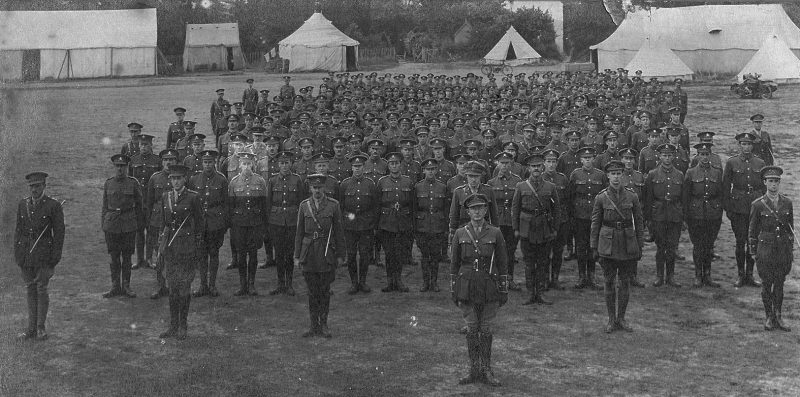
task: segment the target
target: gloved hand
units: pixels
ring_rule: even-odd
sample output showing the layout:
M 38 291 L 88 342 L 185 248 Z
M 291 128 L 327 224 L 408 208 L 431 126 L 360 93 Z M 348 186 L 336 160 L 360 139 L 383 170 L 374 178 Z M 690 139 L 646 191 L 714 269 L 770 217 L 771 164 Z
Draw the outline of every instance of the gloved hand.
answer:
M 595 248 L 593 248 L 591 253 L 592 257 L 593 260 L 596 261 L 600 258 L 598 250 Z
M 499 303 L 500 307 L 507 303 L 508 299 L 508 294 L 506 293 L 501 293 Z

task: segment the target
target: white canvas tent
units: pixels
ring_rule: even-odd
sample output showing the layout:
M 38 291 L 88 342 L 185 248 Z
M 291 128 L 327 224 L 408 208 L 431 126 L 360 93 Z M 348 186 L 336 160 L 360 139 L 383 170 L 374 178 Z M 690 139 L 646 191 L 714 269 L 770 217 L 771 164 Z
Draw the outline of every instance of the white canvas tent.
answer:
M 492 49 L 491 49 L 484 58 L 486 64 L 494 64 L 503 63 L 515 66 L 530 63 L 539 60 L 541 57 L 529 43 L 511 26 Z
M 282 58 L 289 60 L 289 72 L 314 71 L 350 71 L 357 70 L 358 60 L 358 50 L 359 42 L 349 37 L 338 29 L 320 12 L 315 12 L 301 27 L 284 39 L 279 42 L 279 53 Z
M 642 46 L 631 61 L 625 68 L 632 73 L 638 70 L 642 71 L 642 78 L 646 80 L 650 78 L 655 77 L 662 81 L 672 81 L 677 78 L 688 80 L 692 79 L 693 75 L 692 71 L 675 53 L 665 46 L 658 43 L 652 43 L 650 40 L 646 40 Z
M 0 80 L 36 80 L 50 78 L 56 79 L 146 75 L 156 75 L 157 40 L 156 9 L 134 9 L 130 10 L 65 11 L 0 11 Z
M 757 73 L 761 75 L 761 79 L 772 80 L 778 83 L 796 83 L 800 82 L 800 60 L 794 54 L 785 42 L 775 34 L 771 34 L 764 41 L 761 47 L 747 64 L 739 73 L 737 77 L 739 81 L 743 81 L 743 75 L 748 74 Z
M 187 24 L 183 57 L 183 67 L 185 71 L 208 70 L 237 70 L 245 68 L 245 60 L 241 48 L 239 34 L 238 23 L 221 23 L 217 24 Z
M 761 46 L 764 37 L 773 32 L 784 40 L 796 55 L 800 55 L 800 29 L 790 19 L 780 4 L 763 4 L 759 5 L 712 5 L 645 10 L 629 13 L 613 34 L 600 43 L 589 48 L 595 50 L 598 69 L 625 67 L 631 61 L 647 37 L 670 48 L 694 73 L 738 73 Z

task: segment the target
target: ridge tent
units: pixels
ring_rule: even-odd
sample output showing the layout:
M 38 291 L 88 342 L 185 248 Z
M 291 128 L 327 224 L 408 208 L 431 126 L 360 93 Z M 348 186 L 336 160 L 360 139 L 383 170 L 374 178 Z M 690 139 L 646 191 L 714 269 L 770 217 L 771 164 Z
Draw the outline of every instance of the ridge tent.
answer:
M 504 63 L 512 66 L 516 66 L 533 62 L 542 58 L 515 29 L 512 25 L 491 50 L 490 50 L 484 58 L 485 63 L 492 64 Z
M 235 70 L 244 69 L 245 61 L 240 45 L 238 23 L 220 23 L 218 24 L 187 24 L 183 57 L 183 70 L 190 72 L 200 69 L 215 70 Z
M 0 80 L 26 80 L 131 76 L 155 75 L 157 62 L 157 26 L 156 9 L 73 11 L 0 11 Z
M 351 38 L 339 30 L 321 12 L 316 12 L 307 19 L 300 28 L 279 42 L 279 53 L 281 57 L 289 60 L 289 72 L 314 71 L 353 71 L 358 69 L 358 50 L 359 42 Z
M 691 80 L 693 76 L 692 70 L 672 51 L 664 46 L 657 43 L 653 43 L 649 40 L 647 39 L 631 61 L 625 68 L 630 71 L 642 70 L 642 78 L 646 80 L 652 77 L 656 77 L 660 80 L 665 81 L 672 81 L 677 78 L 681 78 L 684 80 Z
M 599 70 L 626 67 L 647 38 L 670 49 L 695 73 L 738 73 L 761 46 L 764 37 L 773 32 L 782 38 L 796 55 L 800 55 L 800 29 L 790 19 L 780 4 L 764 4 L 760 5 L 711 5 L 643 10 L 627 14 L 626 18 L 606 40 L 589 47 L 597 52 L 593 56 Z
M 796 83 L 800 82 L 800 61 L 784 41 L 780 39 L 777 35 L 772 34 L 767 37 L 758 51 L 739 73 L 737 77 L 738 81 L 743 81 L 743 75 L 748 74 L 757 73 L 761 75 L 761 79 L 772 80 L 778 83 Z

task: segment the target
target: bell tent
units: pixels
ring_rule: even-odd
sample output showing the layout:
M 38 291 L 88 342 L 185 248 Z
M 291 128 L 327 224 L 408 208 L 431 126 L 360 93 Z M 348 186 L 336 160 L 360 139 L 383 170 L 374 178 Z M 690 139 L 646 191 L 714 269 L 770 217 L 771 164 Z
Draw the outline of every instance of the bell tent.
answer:
M 349 37 L 338 29 L 321 12 L 315 12 L 300 28 L 279 42 L 279 53 L 282 58 L 289 60 L 289 72 L 318 71 L 353 71 L 358 69 L 358 50 L 359 42 Z
M 156 9 L 133 9 L 129 10 L 53 11 L 0 11 L 0 80 L 26 80 L 131 76 L 155 75 L 157 63 L 157 24 Z
M 690 80 L 693 76 L 693 72 L 675 53 L 665 46 L 646 40 L 634 57 L 625 68 L 630 71 L 642 70 L 642 79 L 647 79 L 655 77 L 663 81 L 672 81 L 678 78 L 685 80 Z
M 187 24 L 183 57 L 183 67 L 185 71 L 208 70 L 237 70 L 245 68 L 245 61 L 240 44 L 238 23 L 220 23 L 218 24 Z
M 743 81 L 744 74 L 751 74 L 756 73 L 761 75 L 760 79 L 772 80 L 778 83 L 796 83 L 800 82 L 800 61 L 791 50 L 785 42 L 775 34 L 771 34 L 766 39 L 758 51 L 737 76 L 738 80 Z
M 504 63 L 513 66 L 515 66 L 534 62 L 542 58 L 529 43 L 511 26 L 492 49 L 490 50 L 484 58 L 485 63 L 490 64 L 495 64 Z

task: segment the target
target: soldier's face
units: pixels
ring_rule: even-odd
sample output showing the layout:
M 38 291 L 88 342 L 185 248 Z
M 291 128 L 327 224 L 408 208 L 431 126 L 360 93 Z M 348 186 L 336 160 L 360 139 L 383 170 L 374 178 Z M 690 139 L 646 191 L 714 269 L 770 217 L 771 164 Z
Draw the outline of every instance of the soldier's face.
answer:
M 674 158 L 674 154 L 670 153 L 660 153 L 659 156 L 661 163 L 668 166 L 671 165 Z
M 617 148 L 618 144 L 618 139 L 616 138 L 610 138 L 605 141 L 608 148 L 615 149 Z
M 676 114 L 672 113 L 670 115 L 670 121 L 674 124 L 678 124 L 680 121 L 680 114 Z
M 404 158 L 409 159 L 413 156 L 413 151 L 411 147 L 405 147 L 401 148 L 401 153 Z
M 623 156 L 622 159 L 623 164 L 625 165 L 625 169 L 629 170 L 633 169 L 635 162 L 635 158 L 630 156 Z M 701 160 L 702 162 L 702 158 L 701 156 Z
M 588 169 L 592 167 L 594 158 L 593 156 L 582 156 L 580 159 L 583 168 Z
M 544 168 L 544 164 L 536 164 L 534 165 L 529 165 L 528 168 L 531 177 L 537 177 L 541 176 L 541 174 Z
M 609 179 L 609 184 L 614 187 L 619 187 L 621 180 L 622 171 L 620 170 L 615 170 L 607 173 L 608 181 Z
M 388 168 L 390 172 L 391 173 L 395 174 L 400 172 L 400 162 L 396 160 L 393 160 L 388 162 Z
M 117 177 L 121 177 L 127 175 L 127 172 L 128 168 L 127 164 L 115 164 L 115 173 Z
M 237 128 L 238 124 L 239 123 L 235 120 L 229 120 L 228 123 L 228 128 L 232 130 L 234 130 Z
M 753 124 L 755 130 L 760 131 L 763 125 L 763 121 L 754 121 Z
M 141 130 L 136 129 L 132 129 L 130 130 L 129 131 L 130 135 L 132 139 L 141 134 Z
M 31 195 L 31 197 L 35 198 L 39 198 L 43 193 L 45 188 L 45 183 L 34 183 L 36 184 L 29 185 L 29 191 Z
M 315 173 L 323 174 L 327 174 L 329 170 L 329 163 L 327 162 L 315 162 L 314 167 Z
M 469 207 L 467 211 L 469 215 L 471 220 L 477 222 L 481 221 L 485 216 L 488 209 L 488 205 L 479 205 L 475 206 Z
M 512 162 L 509 160 L 503 160 L 498 162 L 498 166 L 500 174 L 501 173 L 506 173 L 510 170 Z
M 169 179 L 173 189 L 177 191 L 182 189 L 184 186 L 186 182 L 186 177 L 184 176 L 170 176 Z
M 780 184 L 780 178 L 766 178 L 764 181 L 765 184 L 768 192 L 775 194 L 779 192 Z
M 431 180 L 435 179 L 436 173 L 436 168 L 434 167 L 427 167 L 422 170 L 426 179 Z
M 369 148 L 369 152 L 372 157 L 378 157 L 380 154 L 380 147 L 378 146 L 370 146 Z
M 481 176 L 479 175 L 471 174 L 467 174 L 466 176 L 468 185 L 472 187 L 476 187 L 480 185 L 481 181 Z
M 147 141 L 140 141 L 139 145 L 141 150 L 142 154 L 152 154 L 152 143 Z
M 203 150 L 204 150 L 204 142 L 193 142 L 192 144 L 192 148 L 194 152 L 194 153 L 198 153 Z
M 357 164 L 353 164 L 352 167 L 352 175 L 355 177 L 361 177 L 364 173 L 364 169 L 363 164 L 359 163 Z
M 322 186 L 310 185 L 310 191 L 312 194 L 313 198 L 317 199 L 318 200 L 323 198 L 324 196 L 324 190 Z
M 677 145 L 680 138 L 680 135 L 676 134 L 668 134 L 668 139 L 670 144 Z
M 203 159 L 202 162 L 203 171 L 207 173 L 213 172 L 215 169 L 215 161 L 212 159 Z
M 247 175 L 252 174 L 253 165 L 253 161 L 250 159 L 246 157 L 241 157 L 239 160 L 239 164 L 241 172 L 242 173 Z
M 739 143 L 740 148 L 742 153 L 748 154 L 752 152 L 753 147 L 752 142 L 749 142 L 743 141 Z
M 554 171 L 557 165 L 557 159 L 553 158 L 548 158 L 544 161 L 545 169 L 546 171 L 550 172 Z
M 186 115 L 182 112 L 177 112 L 179 113 L 175 113 L 178 121 L 182 122 L 184 120 L 185 116 Z
M 177 160 L 173 158 L 164 158 L 166 159 L 162 159 L 162 169 L 166 171 L 170 165 L 173 165 L 177 163 Z
M 300 151 L 302 156 L 307 157 L 311 155 L 313 150 L 313 146 L 309 145 L 303 145 L 305 146 L 301 146 Z

